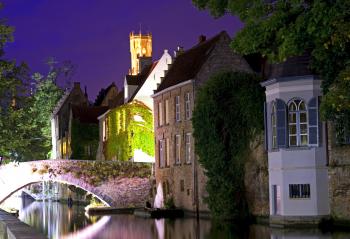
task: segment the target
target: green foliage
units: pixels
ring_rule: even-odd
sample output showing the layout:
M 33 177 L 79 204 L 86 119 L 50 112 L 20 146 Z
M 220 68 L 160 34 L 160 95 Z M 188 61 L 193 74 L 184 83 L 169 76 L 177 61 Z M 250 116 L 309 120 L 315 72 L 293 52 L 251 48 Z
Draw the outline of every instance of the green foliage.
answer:
M 208 179 L 206 188 L 209 194 L 208 198 L 205 199 L 214 217 L 228 219 L 226 218 L 241 219 L 248 217 L 248 211 L 245 197 L 244 178 L 244 170 L 245 158 L 248 152 L 250 142 L 256 134 L 261 133 L 263 126 L 263 108 L 264 96 L 263 89 L 259 86 L 259 77 L 247 73 L 237 72 L 227 72 L 218 74 L 210 78 L 206 83 L 199 91 L 196 99 L 196 103 L 193 116 L 193 122 L 196 152 L 199 156 L 200 164 L 205 168 Z
M 32 97 L 32 102 L 28 112 L 32 117 L 32 124 L 33 128 L 32 132 L 32 136 L 35 146 L 31 147 L 31 154 L 27 156 L 30 160 L 37 159 L 48 159 L 48 154 L 52 147 L 51 144 L 52 143 L 51 136 L 51 115 L 60 98 L 61 98 L 63 94 L 63 90 L 59 87 L 55 83 L 57 79 L 57 69 L 52 68 L 46 77 L 38 73 L 34 73 L 33 78 L 35 81 L 35 91 Z
M 165 200 L 164 205 L 164 207 L 167 209 L 175 209 L 175 204 L 174 199 L 173 197 L 169 197 Z
M 108 138 L 104 148 L 106 148 L 105 155 L 107 160 L 116 159 L 126 161 L 133 157 L 134 150 L 139 149 L 150 156 L 154 156 L 154 143 L 153 116 L 151 110 L 141 102 L 137 101 L 133 101 L 133 102 L 120 106 L 110 111 L 107 116 L 108 128 Z
M 98 125 L 94 124 L 81 123 L 77 120 L 73 120 L 72 124 L 71 137 L 71 142 L 72 154 L 71 158 L 76 159 L 90 160 L 94 160 L 96 156 L 99 140 L 99 130 Z M 90 156 L 86 151 L 86 147 L 90 147 Z
M 28 98 L 28 67 L 24 64 L 17 65 L 15 61 L 9 61 L 3 57 L 5 44 L 8 42 L 13 40 L 12 34 L 13 32 L 13 28 L 7 25 L 5 21 L 1 18 L 0 23 L 0 155 L 7 159 L 20 160 L 24 158 L 25 152 L 27 152 L 32 143 L 31 136 L 32 125 L 31 124 L 32 120 L 30 115 L 26 112 L 30 101 Z
M 223 15 L 227 12 L 239 16 L 246 26 L 236 35 L 231 47 L 241 54 L 260 53 L 271 61 L 282 61 L 291 56 L 300 55 L 308 51 L 312 57 L 311 68 L 323 78 L 323 90 L 326 95 L 330 86 L 334 88 L 340 88 L 345 85 L 340 80 L 333 82 L 337 78 L 341 78 L 340 73 L 344 71 L 347 65 L 350 61 L 350 1 L 338 0 L 317 0 L 313 1 L 297 0 L 289 1 L 285 0 L 267 1 L 243 0 L 193 0 L 194 4 L 201 9 L 209 9 L 214 16 L 218 17 Z M 327 119 L 330 119 L 336 115 L 325 114 Z M 332 114 L 338 114 L 335 110 Z M 346 88 L 349 92 L 350 88 Z

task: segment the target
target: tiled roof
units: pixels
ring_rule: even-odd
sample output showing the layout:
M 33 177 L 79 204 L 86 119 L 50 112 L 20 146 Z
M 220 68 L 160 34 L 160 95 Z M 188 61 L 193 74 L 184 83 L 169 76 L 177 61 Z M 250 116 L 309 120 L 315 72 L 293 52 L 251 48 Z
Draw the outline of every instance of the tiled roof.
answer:
M 156 92 L 159 92 L 167 88 L 180 83 L 194 78 L 201 68 L 206 61 L 208 56 L 210 55 L 211 51 L 222 36 L 229 35 L 224 31 L 223 31 L 212 38 L 208 40 L 198 44 L 192 48 L 178 55 L 175 59 L 173 63 Z
M 96 98 L 94 105 L 96 106 L 100 106 L 104 99 L 107 95 L 110 90 L 114 87 L 115 87 L 118 92 L 118 87 L 116 86 L 114 82 L 112 82 L 106 89 L 102 88 Z
M 90 107 L 72 106 L 72 108 L 73 118 L 78 120 L 81 123 L 93 123 L 97 124 L 98 122 L 97 116 L 104 114 L 109 108 L 108 107 L 98 106 Z

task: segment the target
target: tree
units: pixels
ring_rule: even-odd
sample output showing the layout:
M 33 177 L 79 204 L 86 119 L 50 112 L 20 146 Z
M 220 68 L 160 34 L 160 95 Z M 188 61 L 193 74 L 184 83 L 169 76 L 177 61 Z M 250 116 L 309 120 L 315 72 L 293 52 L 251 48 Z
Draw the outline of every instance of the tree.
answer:
M 208 204 L 211 211 L 215 217 L 222 218 L 245 219 L 248 215 L 248 210 L 245 197 L 244 180 L 244 168 L 245 158 L 249 149 L 249 144 L 256 134 L 261 133 L 263 128 L 263 112 L 264 92 L 259 83 L 260 79 L 257 76 L 246 73 L 234 72 L 226 72 L 211 77 L 199 91 L 196 97 L 196 102 L 193 117 L 193 122 L 195 142 L 195 148 L 198 155 L 200 164 L 205 168 L 205 172 L 208 178 L 206 188 L 209 194 L 208 198 L 205 199 Z
M 52 147 L 51 132 L 51 115 L 58 102 L 63 97 L 64 90 L 58 86 L 58 82 L 65 81 L 67 89 L 69 87 L 69 83 L 74 71 L 74 66 L 68 61 L 63 62 L 61 65 L 55 66 L 54 63 L 58 63 L 52 58 L 48 58 L 48 64 L 51 68 L 46 76 L 39 73 L 34 73 L 32 78 L 35 80 L 35 89 L 32 98 L 32 104 L 30 108 L 30 113 L 33 117 L 33 125 L 35 125 L 36 141 L 36 147 L 31 150 L 36 154 L 32 155 L 32 159 L 45 159 L 49 158 L 49 154 Z
M 32 126 L 29 124 L 30 120 L 26 112 L 29 102 L 27 89 L 29 77 L 27 65 L 23 64 L 17 65 L 15 61 L 9 61 L 4 58 L 4 48 L 7 43 L 13 40 L 12 34 L 13 32 L 13 28 L 7 25 L 5 21 L 1 19 L 0 22 L 0 156 L 13 159 L 21 159 L 22 153 L 27 148 L 30 143 L 30 130 Z M 3 6 L 0 2 L 0 8 Z
M 219 17 L 228 12 L 238 16 L 244 22 L 245 26 L 236 36 L 232 43 L 233 49 L 241 54 L 260 53 L 268 58 L 271 62 L 282 61 L 291 56 L 303 55 L 306 52 L 311 54 L 312 59 L 311 68 L 323 78 L 323 90 L 326 95 L 330 88 L 334 89 L 339 88 L 340 76 L 349 72 L 344 70 L 350 65 L 350 1 L 338 0 L 267 0 L 263 1 L 247 0 L 193 0 L 194 4 L 201 9 L 209 9 L 212 15 Z M 325 115 L 326 118 L 330 119 L 331 115 Z M 345 89 L 350 92 L 350 88 Z M 343 86 L 349 87 L 344 83 Z

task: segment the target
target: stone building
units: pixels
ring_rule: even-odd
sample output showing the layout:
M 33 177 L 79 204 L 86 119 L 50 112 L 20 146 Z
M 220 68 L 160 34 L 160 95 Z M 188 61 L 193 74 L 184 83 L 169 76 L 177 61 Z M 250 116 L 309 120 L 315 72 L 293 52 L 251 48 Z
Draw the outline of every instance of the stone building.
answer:
M 157 88 L 169 67 L 172 62 L 172 58 L 166 50 L 158 61 L 152 62 L 152 38 L 151 34 L 138 34 L 130 33 L 131 68 L 128 75 L 125 76 L 124 83 L 124 87 L 113 100 L 109 101 L 111 109 L 98 117 L 99 121 L 99 147 L 97 153 L 97 159 L 104 160 L 116 159 L 121 160 L 130 160 L 140 162 L 149 162 L 154 163 L 154 149 L 153 108 L 153 100 L 151 96 Z
M 51 118 L 51 124 L 52 146 L 52 152 L 51 159 L 68 159 L 71 154 L 70 144 L 69 129 L 70 112 L 72 106 L 88 106 L 88 98 L 86 92 L 85 93 L 81 90 L 79 82 L 74 82 L 74 86 L 65 93 L 58 103 L 53 112 Z
M 74 104 L 71 108 L 69 123 L 69 137 L 70 147 L 71 153 L 70 158 L 74 159 L 89 160 L 95 160 L 99 141 L 99 133 L 98 116 L 106 112 L 109 108 L 106 106 L 74 106 Z
M 328 188 L 327 147 L 325 123 L 320 121 L 319 114 L 319 100 L 322 95 L 321 86 L 321 80 L 308 69 L 310 59 L 308 55 L 298 57 L 293 57 L 282 63 L 273 65 L 268 80 L 260 84 L 266 88 L 266 120 L 265 129 L 268 154 L 270 209 L 270 221 L 275 224 L 306 223 L 316 223 L 330 213 Z
M 97 106 L 109 107 L 117 96 L 119 95 L 118 89 L 114 82 L 111 82 L 113 83 L 106 88 L 107 89 L 102 88 L 96 98 L 94 105 Z
M 154 120 L 156 147 L 155 153 L 156 159 L 155 171 L 157 187 L 157 193 L 163 191 L 162 199 L 158 198 L 155 206 L 162 207 L 167 200 L 173 198 L 175 206 L 190 212 L 201 213 L 208 213 L 208 207 L 202 200 L 207 194 L 205 189 L 206 179 L 202 168 L 199 164 L 197 155 L 195 154 L 193 132 L 191 118 L 195 100 L 196 92 L 199 86 L 206 82 L 212 75 L 221 71 L 251 71 L 250 67 L 244 58 L 233 53 L 229 46 L 231 40 L 229 36 L 225 31 L 207 40 L 204 36 L 200 36 L 198 44 L 190 49 L 185 51 L 180 47 L 177 52 L 173 63 L 153 96 L 154 102 Z

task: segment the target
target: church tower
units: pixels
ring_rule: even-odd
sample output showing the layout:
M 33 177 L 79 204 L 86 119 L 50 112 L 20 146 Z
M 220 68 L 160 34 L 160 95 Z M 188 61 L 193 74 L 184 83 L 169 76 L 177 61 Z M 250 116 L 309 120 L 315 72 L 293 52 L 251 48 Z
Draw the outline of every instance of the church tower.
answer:
M 140 73 L 142 69 L 143 68 L 144 62 L 151 62 L 152 60 L 152 37 L 151 33 L 143 34 L 141 32 L 138 34 L 133 33 L 135 32 L 131 32 L 130 35 L 130 42 L 131 64 L 131 69 L 129 70 L 129 74 L 132 75 L 136 75 Z

